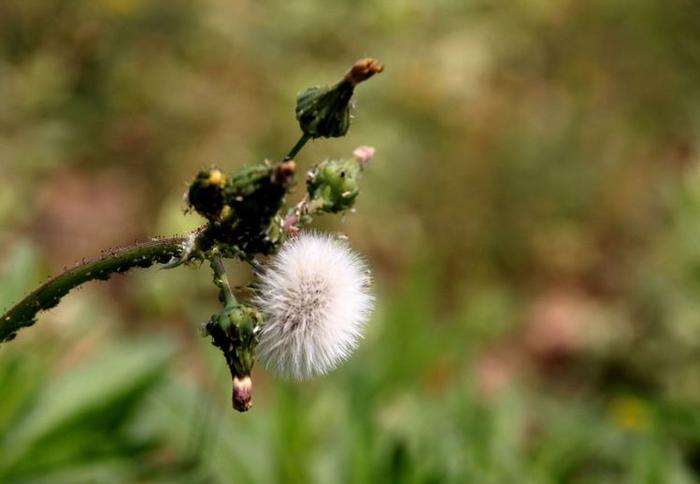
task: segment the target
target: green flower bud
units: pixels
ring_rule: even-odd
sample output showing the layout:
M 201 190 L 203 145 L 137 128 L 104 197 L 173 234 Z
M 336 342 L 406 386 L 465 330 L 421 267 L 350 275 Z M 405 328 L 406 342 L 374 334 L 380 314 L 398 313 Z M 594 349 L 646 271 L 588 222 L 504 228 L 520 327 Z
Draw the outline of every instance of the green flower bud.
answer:
M 224 206 L 224 188 L 226 184 L 226 177 L 221 170 L 214 168 L 210 170 L 199 172 L 190 186 L 187 195 L 188 204 L 200 214 L 210 220 L 217 218 Z
M 302 131 L 313 138 L 324 137 L 342 137 L 348 132 L 350 121 L 350 108 L 349 104 L 353 93 L 353 87 L 344 81 L 332 87 L 312 87 L 297 95 L 296 116 Z
M 213 345 L 221 349 L 225 357 L 234 382 L 233 405 L 238 411 L 247 411 L 250 407 L 250 381 L 249 377 L 255 361 L 255 350 L 258 342 L 256 333 L 263 322 L 263 316 L 254 308 L 244 305 L 238 305 L 226 308 L 212 317 L 206 326 L 206 333 L 211 336 Z M 235 382 L 247 382 L 246 385 L 236 387 Z
M 327 160 L 317 165 L 309 174 L 307 180 L 307 189 L 312 205 L 321 211 L 335 213 L 346 210 L 352 207 L 359 192 L 359 179 L 361 171 L 361 165 L 357 159 L 347 159 L 343 160 Z
M 347 133 L 350 123 L 350 102 L 356 85 L 377 73 L 383 72 L 383 66 L 373 59 L 363 59 L 356 62 L 341 81 L 332 87 L 312 87 L 297 95 L 296 116 L 302 130 L 307 135 L 313 138 L 324 137 L 342 137 Z

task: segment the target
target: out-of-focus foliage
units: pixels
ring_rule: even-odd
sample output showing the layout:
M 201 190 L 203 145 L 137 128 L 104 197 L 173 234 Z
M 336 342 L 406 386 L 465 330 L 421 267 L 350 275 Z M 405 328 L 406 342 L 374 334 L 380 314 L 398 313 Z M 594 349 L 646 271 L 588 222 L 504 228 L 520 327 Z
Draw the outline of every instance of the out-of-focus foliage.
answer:
M 229 382 L 214 349 L 198 338 L 197 327 L 218 306 L 207 270 L 138 271 L 81 289 L 0 352 L 0 482 L 252 482 L 630 482 L 691 483 L 700 479 L 700 43 L 700 6 L 689 0 L 496 1 L 266 2 L 215 0 L 3 0 L 0 9 L 0 308 L 10 304 L 52 272 L 110 246 L 190 229 L 200 221 L 182 214 L 182 192 L 197 170 L 216 164 L 228 170 L 250 161 L 282 157 L 300 135 L 294 116 L 295 93 L 309 85 L 331 83 L 352 60 L 370 54 L 386 64 L 386 72 L 359 91 L 356 117 L 347 138 L 315 141 L 297 159 L 304 170 L 326 157 L 345 157 L 359 143 L 376 146 L 377 155 L 364 175 L 357 208 L 342 224 L 323 221 L 323 228 L 345 231 L 374 267 L 379 308 L 359 353 L 343 369 L 304 385 L 274 382 L 261 370 L 254 375 L 256 407 L 244 417 L 229 410 Z M 244 284 L 250 276 L 241 267 L 233 283 Z

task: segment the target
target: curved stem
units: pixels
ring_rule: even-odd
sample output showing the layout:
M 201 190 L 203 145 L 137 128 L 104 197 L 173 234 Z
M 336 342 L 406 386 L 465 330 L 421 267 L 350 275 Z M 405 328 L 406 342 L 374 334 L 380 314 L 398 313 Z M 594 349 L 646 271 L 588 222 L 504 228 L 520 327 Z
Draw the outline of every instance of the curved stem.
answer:
M 73 268 L 69 269 L 46 282 L 28 295 L 0 317 L 0 342 L 12 340 L 19 329 L 33 325 L 39 312 L 56 306 L 62 298 L 74 288 L 86 282 L 97 279 L 106 280 L 115 272 L 123 273 L 135 267 L 147 268 L 155 264 L 163 264 L 182 254 L 187 240 L 186 236 L 160 239 L 136 244 L 111 251 L 99 258 L 82 263 Z

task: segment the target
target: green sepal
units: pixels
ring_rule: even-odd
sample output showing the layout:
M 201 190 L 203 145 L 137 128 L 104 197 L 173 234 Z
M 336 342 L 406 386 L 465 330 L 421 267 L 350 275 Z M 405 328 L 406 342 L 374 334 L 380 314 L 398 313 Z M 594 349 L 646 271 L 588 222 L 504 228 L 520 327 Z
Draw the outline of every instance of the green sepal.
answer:
M 350 82 L 343 81 L 331 87 L 311 87 L 302 92 L 297 96 L 296 111 L 296 117 L 303 132 L 313 138 L 324 137 L 343 137 L 347 132 L 350 125 L 350 102 L 354 89 Z
M 225 308 L 211 317 L 205 328 L 207 333 L 212 337 L 212 344 L 221 349 L 225 357 L 232 376 L 239 377 L 249 376 L 255 361 L 255 349 L 257 345 L 257 329 L 262 325 L 263 317 L 255 308 L 244 305 L 238 305 Z
M 270 227 L 283 204 L 297 166 L 294 161 L 288 160 L 274 165 L 264 162 L 242 168 L 235 173 L 225 177 L 221 191 L 222 203 L 220 211 L 215 217 L 209 219 L 210 223 L 198 234 L 197 247 L 205 252 L 216 245 L 223 254 L 243 255 L 251 257 L 256 254 L 268 254 L 277 250 L 277 245 L 269 237 Z

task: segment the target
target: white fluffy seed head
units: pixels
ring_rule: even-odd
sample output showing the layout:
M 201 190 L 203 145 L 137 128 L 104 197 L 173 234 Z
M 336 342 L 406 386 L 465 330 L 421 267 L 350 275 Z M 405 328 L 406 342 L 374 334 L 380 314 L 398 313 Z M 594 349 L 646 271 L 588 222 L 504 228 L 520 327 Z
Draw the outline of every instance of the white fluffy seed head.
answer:
M 349 357 L 358 344 L 373 305 L 373 299 L 368 291 L 369 277 L 365 264 L 344 242 L 327 235 L 303 232 L 285 243 L 279 253 L 273 257 L 268 267 L 260 276 L 260 282 L 255 302 L 265 318 L 257 349 L 259 358 L 265 366 L 282 376 L 301 380 L 327 373 Z

